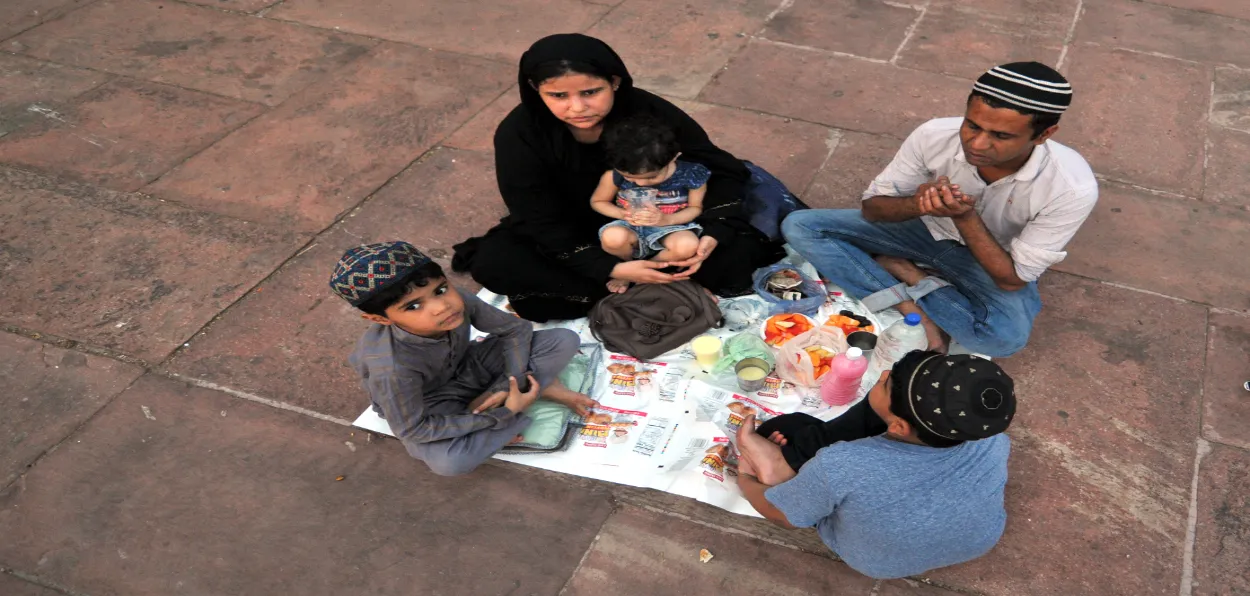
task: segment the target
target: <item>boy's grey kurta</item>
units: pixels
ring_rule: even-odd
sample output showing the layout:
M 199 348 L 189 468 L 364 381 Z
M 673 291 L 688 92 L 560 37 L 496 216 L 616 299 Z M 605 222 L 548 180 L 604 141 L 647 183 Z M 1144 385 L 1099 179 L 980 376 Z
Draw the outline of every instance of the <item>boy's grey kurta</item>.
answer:
M 507 444 L 530 424 L 528 417 L 501 407 L 475 415 L 466 406 L 480 395 L 508 390 L 508 376 L 523 380 L 528 371 L 545 388 L 567 364 L 581 344 L 577 334 L 563 329 L 534 332 L 531 323 L 488 305 L 475 296 L 456 289 L 463 297 L 465 312 L 461 326 L 437 339 L 415 336 L 393 325 L 373 324 L 361 338 L 349 360 L 359 374 L 375 408 L 413 457 L 423 460 L 437 474 L 454 475 L 469 472 Z M 491 335 L 481 342 L 470 341 L 470 326 Z

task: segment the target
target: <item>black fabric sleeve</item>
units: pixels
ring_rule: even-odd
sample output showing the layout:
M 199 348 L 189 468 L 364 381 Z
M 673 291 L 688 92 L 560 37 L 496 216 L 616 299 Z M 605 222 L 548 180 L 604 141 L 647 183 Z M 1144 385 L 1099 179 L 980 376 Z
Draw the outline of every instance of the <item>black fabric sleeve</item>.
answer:
M 496 131 L 494 139 L 497 182 L 516 235 L 531 241 L 545 254 L 558 260 L 577 273 L 598 282 L 606 283 L 619 259 L 603 251 L 597 242 L 587 242 L 587 234 L 569 214 L 567 197 L 560 197 L 551 180 L 558 161 L 554 155 L 544 155 L 551 151 L 534 131 L 527 130 L 525 114 L 518 109 L 505 119 Z M 586 202 L 585 209 L 589 209 L 589 196 L 575 198 Z

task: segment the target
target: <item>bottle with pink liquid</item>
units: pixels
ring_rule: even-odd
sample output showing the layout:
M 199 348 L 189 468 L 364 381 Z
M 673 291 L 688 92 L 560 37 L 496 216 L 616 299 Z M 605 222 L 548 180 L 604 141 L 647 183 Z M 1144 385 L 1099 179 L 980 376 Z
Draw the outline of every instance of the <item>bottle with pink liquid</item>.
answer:
M 846 406 L 857 399 L 861 381 L 868 367 L 868 362 L 860 348 L 851 347 L 845 353 L 835 356 L 831 364 L 831 369 L 824 377 L 821 384 L 821 395 L 823 402 L 830 406 Z

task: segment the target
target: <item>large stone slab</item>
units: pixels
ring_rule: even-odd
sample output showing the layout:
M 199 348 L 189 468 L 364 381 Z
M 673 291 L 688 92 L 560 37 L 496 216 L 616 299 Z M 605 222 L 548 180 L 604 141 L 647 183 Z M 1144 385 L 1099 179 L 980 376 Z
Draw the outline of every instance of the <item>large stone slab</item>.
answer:
M 319 231 L 379 187 L 494 99 L 511 80 L 511 68 L 499 63 L 466 56 L 387 43 L 373 50 L 331 86 L 313 88 L 256 120 L 179 167 L 148 188 L 154 193 L 209 211 L 305 230 Z
M 1198 514 L 1194 547 L 1194 563 L 1193 594 L 1201 596 L 1239 596 L 1250 592 L 1250 578 L 1246 563 L 1250 558 L 1250 453 L 1241 450 L 1215 445 L 1202 460 L 1199 475 Z
M 0 14 L 0 41 L 47 21 L 54 19 L 91 2 L 93 0 L 6 0 L 4 7 L 4 12 Z
M 100 0 L 59 20 L 48 23 L 4 44 L 7 50 L 70 65 L 88 67 L 275 106 L 335 68 L 363 55 L 376 41 L 173 2 L 150 0 Z
M 537 39 L 556 32 L 585 31 L 612 7 L 578 0 L 481 0 L 473 2 L 441 2 L 437 0 L 383 0 L 361 3 L 350 0 L 287 0 L 268 13 L 269 18 L 288 20 L 433 48 L 493 58 L 515 63 L 523 52 Z
M 1250 379 L 1250 348 L 1250 316 L 1214 312 L 1210 315 L 1206 363 L 1206 374 L 1203 386 L 1204 405 L 1203 422 L 1203 436 L 1209 440 L 1236 446 L 1245 449 L 1250 449 L 1250 394 L 1242 385 Z
M 77 436 L 33 469 L 21 485 L 0 496 L 0 559 L 12 567 L 91 594 L 410 594 L 414 591 L 447 594 L 555 594 L 570 576 L 612 507 L 606 494 L 485 467 L 466 477 L 435 477 L 393 441 L 368 442 L 362 432 L 149 375 L 119 397 Z
M 763 25 L 769 14 L 784 4 L 781 0 L 688 0 L 678 3 L 661 0 L 625 0 L 586 33 L 608 42 L 628 66 L 637 86 L 653 92 L 684 98 L 693 98 L 746 41 L 745 36 L 754 33 Z
M 1002 364 L 1015 380 L 1019 406 L 1009 435 L 1013 441 L 1006 498 L 1008 525 L 1001 543 L 983 559 L 929 574 L 940 583 L 997 595 L 1174 595 L 1179 591 L 1201 390 L 1206 308 L 1050 272 L 1042 279 L 1043 309 L 1026 350 Z
M 896 138 L 852 132 L 843 132 L 831 157 L 816 175 L 807 190 L 801 197 L 811 208 L 859 209 L 863 193 L 872 181 L 891 161 L 902 143 Z
M 0 419 L 0 486 L 5 486 L 37 458 L 68 435 L 143 372 L 140 367 L 101 357 L 53 347 L 38 341 L 7 333 L 0 333 L 0 378 L 5 379 L 5 390 L 0 393 L 0 409 L 5 413 Z
M 41 111 L 42 119 L 0 139 L 0 161 L 77 179 L 122 191 L 134 191 L 260 113 L 264 107 L 255 104 L 164 85 L 120 78 L 104 84 L 65 105 L 64 109 Z
M 1199 197 L 1202 184 L 1205 127 L 1211 84 L 1211 71 L 1175 60 L 1084 45 L 1071 47 L 1066 70 L 1074 90 L 1074 105 L 1061 123 L 1057 139 L 1079 150 L 1098 173 L 1139 185 Z
M 1162 54 L 1193 61 L 1250 66 L 1250 21 L 1241 20 L 1199 12 L 1176 9 L 1158 4 L 1125 0 L 1102 0 L 1085 4 L 1083 13 L 1076 30 L 1075 40 L 1094 42 L 1107 46 Z
M 1250 210 L 1250 132 L 1228 129 L 1212 126 L 1209 130 L 1207 145 L 1208 154 L 1203 195 L 1204 200 Z
M 900 54 L 897 65 L 973 79 L 993 65 L 1019 61 L 1040 61 L 1053 66 L 1057 61 L 1077 7 L 1077 0 L 936 0 L 930 4 L 907 45 Z
M 590 550 L 562 593 L 570 595 L 623 596 L 639 594 L 680 594 L 694 596 L 715 596 L 771 594 L 827 594 L 831 596 L 870 596 L 874 582 L 836 561 L 815 555 L 794 551 L 765 542 L 637 508 L 629 507 L 617 511 L 604 525 Z M 699 562 L 699 551 L 705 548 L 715 557 L 706 564 Z
M 8 54 L 0 53 L 0 138 L 27 123 L 35 121 L 45 116 L 47 110 L 55 110 L 60 104 L 93 88 L 107 80 L 109 75 Z
M 919 7 L 910 7 L 880 0 L 796 0 L 776 15 L 763 30 L 762 35 L 771 40 L 833 51 L 880 60 L 890 60 L 903 42 L 907 32 L 920 15 Z
M 802 193 L 838 143 L 841 133 L 816 124 L 749 111 L 678 100 L 677 104 L 703 127 L 713 142 L 740 159 L 748 160 L 762 167 L 780 179 L 792 192 Z
M 700 95 L 701 100 L 812 121 L 843 129 L 903 137 L 918 125 L 931 118 L 962 114 L 971 85 L 967 81 L 813 50 L 785 46 L 758 40 L 753 40 Z
M 368 324 L 360 319 L 360 313 L 332 293 L 327 284 L 337 260 L 347 248 L 363 243 L 402 239 L 428 253 L 450 273 L 451 245 L 486 230 L 506 212 L 495 188 L 492 158 L 485 154 L 443 148 L 408 170 L 336 226 L 319 237 L 313 247 L 292 261 L 198 337 L 171 361 L 170 368 L 180 373 L 351 420 L 369 403 L 354 371 L 347 365 L 347 356 Z
M 152 362 L 159 361 L 295 251 L 305 237 L 205 213 L 139 196 L 55 180 L 33 173 L 0 167 L 0 229 L 6 230 L 0 251 L 5 256 L 0 271 L 7 283 L 0 284 L 0 321 L 116 350 Z
M 1100 199 L 1092 214 L 1066 249 L 1070 255 L 1054 269 L 1209 304 L 1242 310 L 1250 309 L 1250 293 L 1246 293 L 1246 280 L 1250 278 L 1250 263 L 1243 256 L 1250 253 L 1250 215 L 1240 209 L 1162 196 L 1104 181 L 1100 188 Z

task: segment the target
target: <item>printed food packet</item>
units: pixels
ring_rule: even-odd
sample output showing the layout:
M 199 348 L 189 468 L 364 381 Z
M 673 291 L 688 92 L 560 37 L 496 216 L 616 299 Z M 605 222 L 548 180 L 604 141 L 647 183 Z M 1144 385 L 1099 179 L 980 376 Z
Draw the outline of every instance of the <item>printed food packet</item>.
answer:
M 667 364 L 662 362 L 645 363 L 625 355 L 613 354 L 606 362 L 605 366 L 608 377 L 608 385 L 601 401 L 612 406 L 630 409 L 639 409 L 645 406 L 660 393 L 659 387 L 662 372 L 667 370 Z
M 763 423 L 783 413 L 766 407 L 758 402 L 742 396 L 734 395 L 734 399 L 726 404 L 714 414 L 712 421 L 726 436 L 731 437 L 735 436 L 746 417 L 755 414 L 757 422 Z
M 697 469 L 707 478 L 717 483 L 723 483 L 729 474 L 730 462 L 734 450 L 727 437 L 714 437 L 711 446 L 707 447 L 698 462 Z M 734 471 L 731 476 L 736 477 L 736 457 L 732 458 Z
M 625 410 L 603 406 L 597 406 L 586 416 L 584 424 L 579 433 L 578 439 L 585 447 L 598 448 L 610 448 L 614 450 L 627 451 L 624 447 L 636 439 L 639 432 L 639 427 L 644 423 L 647 416 L 645 412 Z

